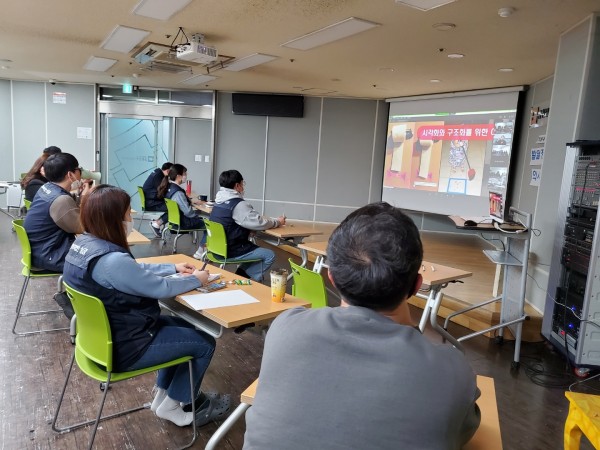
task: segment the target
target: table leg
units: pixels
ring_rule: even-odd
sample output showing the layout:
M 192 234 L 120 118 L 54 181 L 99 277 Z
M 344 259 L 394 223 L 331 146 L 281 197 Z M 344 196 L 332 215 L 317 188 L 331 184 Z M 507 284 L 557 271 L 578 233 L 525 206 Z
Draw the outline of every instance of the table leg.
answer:
M 220 440 L 226 435 L 233 426 L 251 405 L 245 403 L 241 403 L 221 425 L 215 432 L 207 443 L 205 450 L 211 450 L 215 449 Z

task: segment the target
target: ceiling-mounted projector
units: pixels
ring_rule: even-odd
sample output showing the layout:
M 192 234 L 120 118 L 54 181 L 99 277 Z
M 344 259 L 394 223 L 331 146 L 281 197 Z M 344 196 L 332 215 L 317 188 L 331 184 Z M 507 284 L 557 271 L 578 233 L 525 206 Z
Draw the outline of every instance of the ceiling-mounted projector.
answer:
M 189 42 L 183 44 L 177 45 L 176 50 L 177 50 L 176 55 L 178 59 L 189 61 L 201 64 L 208 64 L 218 60 L 218 53 L 216 48 L 207 46 L 200 42 Z

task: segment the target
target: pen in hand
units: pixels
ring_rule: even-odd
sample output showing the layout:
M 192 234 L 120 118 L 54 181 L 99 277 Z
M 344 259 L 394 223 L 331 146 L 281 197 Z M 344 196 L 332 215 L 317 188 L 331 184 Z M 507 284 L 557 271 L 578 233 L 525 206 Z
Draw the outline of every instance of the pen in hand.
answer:
M 208 263 L 209 262 L 205 261 L 201 269 L 200 270 L 200 271 L 204 271 L 205 270 Z

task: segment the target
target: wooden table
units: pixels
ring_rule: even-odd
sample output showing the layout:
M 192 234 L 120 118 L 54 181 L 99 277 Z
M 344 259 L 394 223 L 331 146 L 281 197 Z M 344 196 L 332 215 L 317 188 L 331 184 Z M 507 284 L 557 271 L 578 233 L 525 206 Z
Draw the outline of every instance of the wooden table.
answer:
M 276 246 L 285 245 L 290 245 L 300 249 L 302 261 L 301 266 L 305 267 L 308 261 L 308 252 L 299 246 L 303 243 L 304 238 L 311 236 L 320 235 L 324 232 L 314 229 L 314 225 L 298 224 L 289 223 L 283 226 L 258 232 L 257 235 L 262 239 L 271 244 Z M 288 280 L 293 276 L 290 273 Z
M 310 307 L 310 303 L 287 294 L 283 303 L 271 302 L 271 291 L 269 287 L 257 282 L 252 281 L 252 285 L 230 285 L 221 291 L 237 289 L 245 291 L 260 302 L 255 303 L 225 307 L 212 308 L 199 311 L 193 310 L 182 301 L 178 295 L 175 299 L 168 299 L 160 300 L 161 306 L 186 320 L 199 328 L 216 337 L 220 337 L 224 328 L 232 328 L 251 323 L 274 318 L 285 310 L 300 306 Z M 179 254 L 142 258 L 136 261 L 146 263 L 188 263 L 198 267 L 198 261 L 189 256 Z M 210 266 L 211 273 L 221 273 L 221 280 L 229 281 L 241 278 L 228 271 Z M 194 290 L 180 295 L 198 294 L 198 291 Z
M 213 205 L 207 202 L 199 200 L 196 198 L 192 198 L 191 201 L 192 201 L 192 205 L 193 207 L 204 215 L 209 216 L 212 211 L 212 209 Z
M 477 402 L 481 412 L 481 421 L 480 425 L 472 439 L 463 447 L 463 450 L 502 450 L 502 443 L 499 424 L 499 420 L 494 382 L 493 378 L 477 375 L 477 385 L 481 391 L 481 395 Z M 252 406 L 259 380 L 257 378 L 241 395 L 240 404 L 215 432 L 206 445 L 205 450 L 213 450 L 219 442 L 231 428 L 234 424 L 246 411 L 251 406 Z
M 427 300 L 419 324 L 419 328 L 423 333 L 428 319 L 433 328 L 456 347 L 462 350 L 462 344 L 437 323 L 437 317 L 443 296 L 442 291 L 448 284 L 464 278 L 472 276 L 472 272 L 461 270 L 427 261 L 423 261 L 419 272 L 423 278 L 423 285 L 416 295 Z M 323 267 L 327 267 L 325 261 L 327 254 L 327 242 L 323 241 L 297 244 L 299 248 L 306 252 L 310 252 L 316 254 L 317 258 L 313 267 L 313 271 L 320 272 Z
M 129 245 L 150 244 L 151 240 L 135 229 L 132 229 L 131 233 L 127 236 L 127 241 Z

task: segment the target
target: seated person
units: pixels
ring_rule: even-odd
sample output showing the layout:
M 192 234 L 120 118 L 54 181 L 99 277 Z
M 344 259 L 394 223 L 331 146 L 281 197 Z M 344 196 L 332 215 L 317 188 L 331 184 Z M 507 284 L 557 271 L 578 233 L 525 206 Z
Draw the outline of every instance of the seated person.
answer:
M 275 319 L 266 337 L 258 387 L 252 408 L 247 411 L 244 449 L 449 449 L 458 450 L 472 437 L 480 422 L 479 409 L 475 402 L 479 395 L 475 376 L 464 355 L 451 345 L 434 345 L 413 326 L 406 300 L 417 292 L 422 282 L 419 272 L 423 252 L 418 230 L 412 221 L 397 208 L 382 202 L 365 206 L 350 214 L 332 234 L 327 249 L 330 279 L 339 292 L 342 300 L 340 307 L 315 309 L 296 308 L 285 312 Z
M 50 155 L 45 153 L 36 160 L 31 168 L 23 178 L 20 183 L 22 188 L 24 191 L 24 199 L 32 202 L 35 195 L 41 186 L 47 182 L 47 180 L 42 173 L 43 164 Z
M 43 165 L 48 157 L 54 154 L 61 153 L 61 148 L 54 146 L 49 146 L 43 150 L 42 155 L 36 160 L 31 168 L 23 178 L 21 181 L 21 186 L 24 191 L 24 199 L 32 202 L 35 195 L 41 186 L 47 182 L 47 180 L 44 176 L 43 169 Z
M 158 198 L 158 188 L 163 180 L 167 177 L 169 170 L 173 164 L 170 162 L 165 162 L 161 168 L 157 168 L 152 172 L 144 183 L 142 188 L 145 196 L 145 211 L 157 211 L 166 212 L 167 210 L 164 200 Z M 161 218 L 150 222 L 151 228 L 154 233 L 157 237 L 161 237 L 161 227 L 163 226 L 163 222 Z
M 235 262 L 236 259 L 260 259 L 260 262 L 240 264 L 240 268 L 252 279 L 259 282 L 263 280 L 263 274 L 267 272 L 275 260 L 275 255 L 272 250 L 259 247 L 249 240 L 250 233 L 254 231 L 260 231 L 285 225 L 285 215 L 277 218 L 270 218 L 260 215 L 243 197 L 245 186 L 245 182 L 240 172 L 236 170 L 229 170 L 221 173 L 219 179 L 220 188 L 216 196 L 215 204 L 210 215 L 210 221 L 221 223 L 224 227 L 227 239 L 227 255 L 228 261 Z
M 82 231 L 79 219 L 79 209 L 74 198 L 70 194 L 72 184 L 77 180 L 78 162 L 74 156 L 68 153 L 58 153 L 47 158 L 43 166 L 45 176 L 48 181 L 38 191 L 24 220 L 24 227 L 28 235 L 31 247 L 32 263 L 35 268 L 58 272 L 63 272 L 64 259 L 76 235 Z M 89 190 L 87 183 L 82 192 L 84 196 Z
M 182 229 L 194 229 L 205 228 L 203 219 L 196 214 L 196 210 L 192 206 L 192 204 L 186 193 L 185 188 L 187 181 L 187 168 L 180 164 L 173 164 L 169 170 L 168 176 L 163 179 L 158 189 L 158 198 L 163 200 L 163 204 L 165 198 L 175 201 L 178 205 L 180 213 L 180 225 Z M 198 259 L 202 259 L 205 251 L 205 246 L 206 238 L 204 232 L 199 247 L 192 257 Z M 168 219 L 168 215 L 166 212 L 161 218 L 162 222 L 166 223 Z
M 81 221 L 85 233 L 77 237 L 68 254 L 64 269 L 64 281 L 72 287 L 103 301 L 110 324 L 113 342 L 114 371 L 130 371 L 166 362 L 185 356 L 192 356 L 193 374 L 196 396 L 196 424 L 201 426 L 217 418 L 223 418 L 230 408 L 230 397 L 204 393 L 198 392 L 205 372 L 213 356 L 215 345 L 214 338 L 195 328 L 181 318 L 161 315 L 157 298 L 168 298 L 197 288 L 208 282 L 209 272 L 197 270 L 189 264 L 138 264 L 131 255 L 126 238 L 133 228 L 129 195 L 120 188 L 100 184 L 82 200 Z M 158 370 L 156 393 L 150 409 L 158 416 L 181 426 L 190 425 L 194 419 L 191 409 L 190 385 L 188 364 Z M 168 277 L 178 272 L 182 277 Z

